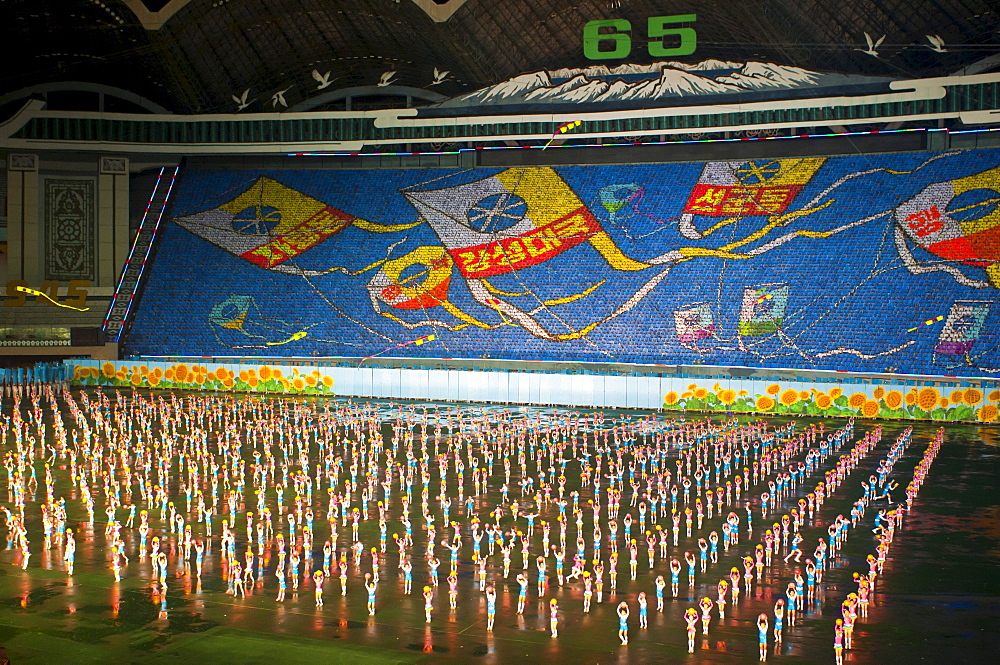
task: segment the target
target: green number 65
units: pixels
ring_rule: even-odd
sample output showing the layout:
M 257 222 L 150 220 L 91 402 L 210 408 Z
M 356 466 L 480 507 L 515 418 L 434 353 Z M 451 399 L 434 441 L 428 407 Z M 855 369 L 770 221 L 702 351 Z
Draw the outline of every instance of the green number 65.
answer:
M 649 17 L 647 21 L 647 34 L 650 39 L 647 46 L 649 55 L 653 57 L 669 57 L 689 55 L 695 52 L 697 44 L 697 35 L 692 27 L 676 27 L 677 24 L 692 23 L 697 19 L 695 14 Z M 627 33 L 631 31 L 631 22 L 625 19 L 593 20 L 585 24 L 583 32 L 583 48 L 585 57 L 592 60 L 627 58 L 631 53 L 632 44 L 631 37 Z M 679 44 L 675 46 L 668 46 L 663 39 L 667 37 L 679 37 Z M 610 43 L 611 49 L 601 49 L 604 43 Z M 601 31 L 610 28 L 609 32 Z

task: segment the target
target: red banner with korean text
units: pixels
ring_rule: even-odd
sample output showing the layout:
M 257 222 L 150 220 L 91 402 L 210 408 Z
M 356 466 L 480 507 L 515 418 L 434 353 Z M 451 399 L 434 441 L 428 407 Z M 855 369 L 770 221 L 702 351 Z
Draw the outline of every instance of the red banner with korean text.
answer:
M 468 278 L 481 278 L 504 274 L 541 263 L 591 238 L 603 230 L 587 208 L 583 206 L 562 217 L 522 235 L 504 238 L 497 241 L 481 245 L 448 250 L 462 274 Z
M 693 214 L 709 216 L 728 216 L 771 215 L 783 213 L 802 188 L 799 184 L 750 186 L 741 184 L 735 185 L 718 185 L 701 183 L 695 185 L 683 212 Z
M 327 206 L 312 216 L 265 244 L 241 254 L 243 258 L 265 268 L 271 268 L 310 249 L 329 237 L 338 233 L 351 224 L 355 218 L 337 209 Z

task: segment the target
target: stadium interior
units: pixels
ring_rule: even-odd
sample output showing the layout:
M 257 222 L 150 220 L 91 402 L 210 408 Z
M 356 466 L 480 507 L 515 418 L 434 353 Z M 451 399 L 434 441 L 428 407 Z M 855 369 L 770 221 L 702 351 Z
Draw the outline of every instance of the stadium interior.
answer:
M 990 662 L 996 649 L 997 582 L 1000 451 L 1000 10 L 991 0 L 516 0 L 7 0 L 0 3 L 5 69 L 0 75 L 0 389 L 8 538 L 0 590 L 8 600 L 0 639 L 13 663 L 112 662 L 484 662 L 756 662 L 768 656 L 791 663 Z M 799 580 L 799 626 L 786 606 L 783 643 L 774 602 Z M 690 581 L 662 607 L 663 580 L 688 557 Z M 712 564 L 735 588 L 708 583 L 702 559 L 715 528 Z M 816 596 L 802 601 L 802 572 L 819 560 Z M 602 599 L 603 574 L 620 564 L 623 582 Z M 578 551 L 565 544 L 575 518 Z

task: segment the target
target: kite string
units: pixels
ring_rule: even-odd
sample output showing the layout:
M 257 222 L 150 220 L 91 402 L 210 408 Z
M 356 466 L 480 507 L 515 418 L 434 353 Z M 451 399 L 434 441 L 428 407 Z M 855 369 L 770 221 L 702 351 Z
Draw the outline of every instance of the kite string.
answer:
M 589 339 L 589 334 L 601 323 L 605 322 L 619 314 L 615 313 L 601 321 L 594 322 L 582 329 L 577 330 L 556 313 L 526 284 L 519 274 L 519 270 L 515 268 L 510 273 L 527 292 L 539 303 L 539 307 L 569 330 L 574 332 L 569 333 L 570 337 L 558 335 L 556 339 L 582 339 L 599 353 L 604 355 L 614 360 L 622 361 L 617 355 L 610 353 Z M 521 167 L 518 171 L 517 179 L 511 190 L 512 194 L 516 192 L 529 169 Z M 509 265 L 511 265 L 506 249 L 503 244 L 498 242 L 500 248 Z M 514 306 L 508 303 L 509 306 Z
M 834 189 L 848 180 L 864 175 L 882 171 L 897 175 L 911 174 L 940 158 L 958 154 L 962 151 L 951 151 L 930 157 L 913 169 L 908 171 L 885 168 L 875 168 L 846 175 L 838 180 L 817 196 L 806 207 L 813 205 Z M 797 339 L 811 329 L 866 283 L 875 277 L 897 268 L 889 268 L 879 271 L 873 267 L 873 271 L 833 305 L 792 339 Z M 974 282 L 952 266 L 940 266 L 935 268 L 921 268 L 921 272 L 942 271 L 946 272 L 965 285 L 981 288 L 988 285 L 984 282 Z M 747 254 L 761 253 L 767 251 L 793 238 L 786 235 L 751 251 Z M 892 213 L 890 209 L 839 228 L 838 231 L 869 222 Z M 880 242 L 875 262 L 876 267 L 883 251 L 891 227 L 887 227 Z M 908 255 L 912 257 L 905 245 L 901 247 L 897 241 L 897 246 L 904 264 Z M 899 233 L 897 229 L 897 240 Z
M 337 306 L 310 280 L 301 267 L 297 265 L 294 261 L 290 260 L 289 263 L 302 272 L 301 277 L 310 287 L 332 310 L 369 332 L 388 341 L 395 342 L 392 338 L 367 326 L 343 311 Z
M 930 157 L 908 171 L 879 167 L 848 174 L 837 180 L 814 197 L 805 207 L 805 210 L 815 205 L 835 189 L 852 179 L 878 172 L 884 172 L 896 175 L 906 175 L 914 173 L 936 160 L 960 154 L 961 151 L 947 151 Z M 854 293 L 883 271 L 874 270 L 868 276 L 857 284 L 826 311 L 790 340 L 796 340 L 814 327 Z M 818 358 L 845 353 L 867 360 L 883 355 L 888 355 L 908 347 L 913 342 L 909 342 L 901 346 L 879 354 L 867 355 L 852 349 L 837 349 L 830 352 L 814 355 Z M 939 270 L 949 273 L 958 281 L 969 280 L 962 273 L 952 266 L 941 266 L 937 268 L 920 268 L 921 273 Z M 887 210 L 841 227 L 837 232 L 878 219 L 892 213 L 892 210 Z M 906 255 L 913 256 L 900 240 L 901 232 L 896 228 L 896 242 L 902 261 L 907 264 Z M 755 249 L 768 251 L 791 239 L 787 235 Z M 884 247 L 889 229 L 887 228 L 880 243 L 875 266 Z
M 968 277 L 954 266 L 949 264 L 936 265 L 923 263 L 916 260 L 908 246 L 902 228 L 895 228 L 895 243 L 901 259 L 910 273 L 918 275 L 939 272 L 944 272 L 952 276 L 955 281 L 964 286 L 980 289 L 990 286 L 989 282 L 973 279 Z
M 575 336 L 580 335 L 581 331 L 577 330 L 548 308 L 547 304 L 531 288 L 526 285 L 518 273 L 518 269 L 514 268 L 509 272 L 520 284 L 525 290 L 525 294 L 534 298 L 542 309 L 573 333 L 568 333 Z M 502 253 L 508 265 L 512 265 L 506 249 L 500 241 L 502 234 L 498 231 L 486 235 L 494 237 L 490 244 L 495 243 Z M 515 194 L 530 167 L 516 168 L 516 180 L 510 190 L 511 194 Z M 435 206 L 431 203 L 424 202 L 427 207 L 458 224 L 462 225 L 461 221 L 447 211 Z M 531 319 L 541 330 L 552 336 L 541 324 L 525 311 L 507 302 L 508 306 Z M 618 359 L 606 352 L 589 340 L 586 340 L 600 352 L 613 358 Z M 584 335 L 592 331 L 596 324 L 592 324 Z M 477 297 L 477 301 L 483 304 Z M 558 338 L 562 336 L 554 335 Z

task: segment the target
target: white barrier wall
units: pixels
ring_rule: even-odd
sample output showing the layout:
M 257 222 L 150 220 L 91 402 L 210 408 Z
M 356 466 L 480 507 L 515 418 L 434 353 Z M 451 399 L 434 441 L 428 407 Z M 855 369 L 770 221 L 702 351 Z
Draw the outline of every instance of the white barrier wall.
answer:
M 1000 408 L 1000 391 L 994 381 L 887 380 L 852 378 L 793 380 L 764 377 L 739 378 L 730 376 L 638 376 L 367 367 L 318 367 L 307 365 L 212 364 L 153 362 L 104 362 L 89 359 L 65 361 L 74 384 L 176 389 L 342 396 L 348 397 L 570 406 L 585 408 L 624 408 L 747 413 L 774 413 L 954 421 L 996 422 Z
M 189 363 L 131 362 L 105 363 L 92 360 L 68 361 L 74 383 L 82 385 L 113 385 L 158 388 L 171 388 L 334 395 L 369 398 L 412 399 L 457 402 L 481 402 L 622 407 L 653 409 L 663 407 L 664 380 L 660 378 L 528 373 L 382 368 L 321 367 L 284 365 L 277 367 L 262 365 L 214 364 L 207 366 Z

